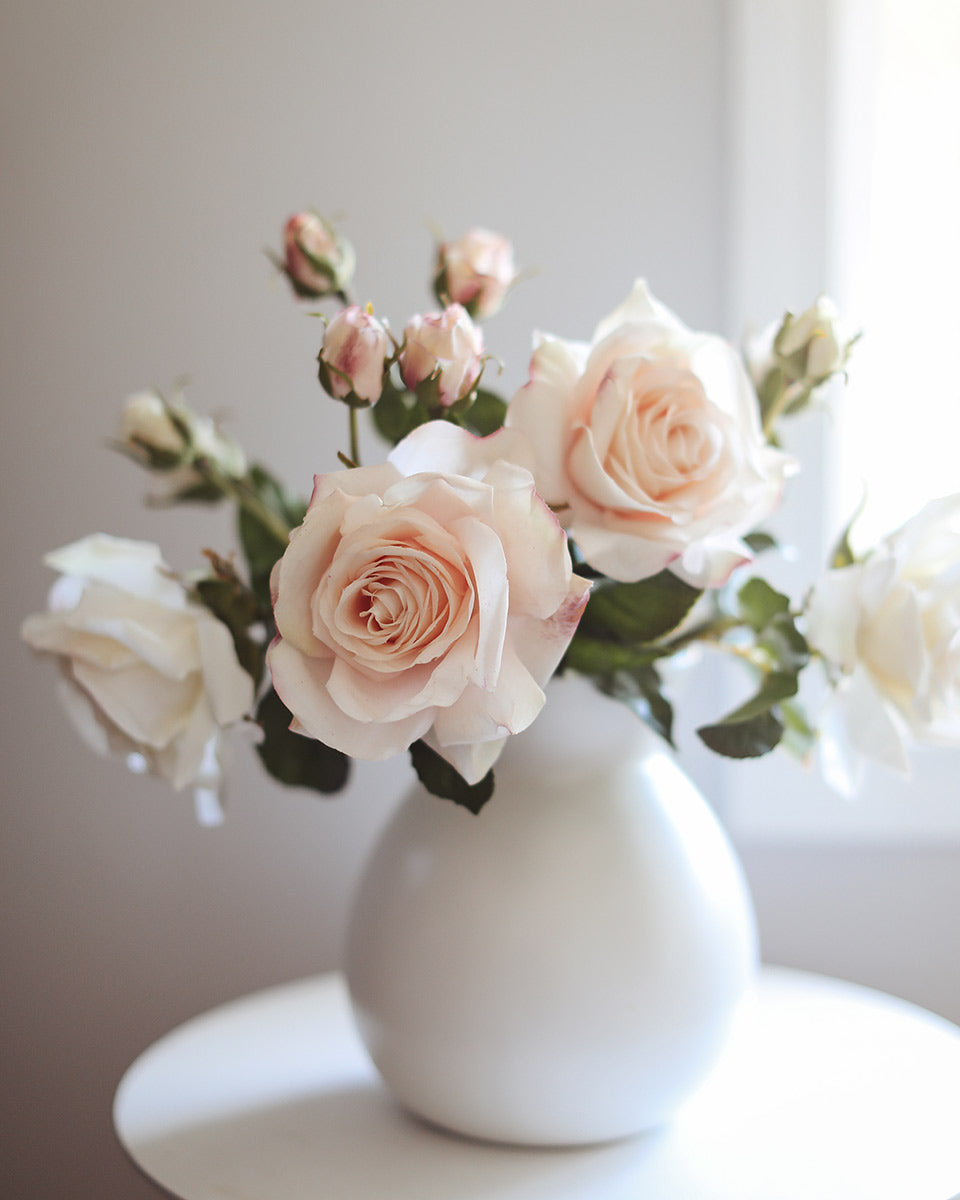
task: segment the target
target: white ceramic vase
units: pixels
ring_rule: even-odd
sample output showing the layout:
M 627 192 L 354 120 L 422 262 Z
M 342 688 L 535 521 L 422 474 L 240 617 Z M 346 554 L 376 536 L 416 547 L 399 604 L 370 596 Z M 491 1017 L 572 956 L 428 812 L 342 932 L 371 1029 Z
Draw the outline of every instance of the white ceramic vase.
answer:
M 662 1124 L 707 1075 L 722 1049 L 733 1016 L 756 971 L 756 935 L 752 906 L 736 856 L 709 806 L 660 741 L 626 708 L 601 696 L 582 680 L 553 680 L 546 707 L 530 730 L 510 740 L 496 768 L 497 792 L 477 817 L 416 787 L 403 801 L 384 831 L 361 878 L 347 935 L 345 970 L 359 1031 L 379 1072 L 397 1101 L 429 1121 L 468 1136 L 518 1144 L 567 1145 L 612 1140 Z

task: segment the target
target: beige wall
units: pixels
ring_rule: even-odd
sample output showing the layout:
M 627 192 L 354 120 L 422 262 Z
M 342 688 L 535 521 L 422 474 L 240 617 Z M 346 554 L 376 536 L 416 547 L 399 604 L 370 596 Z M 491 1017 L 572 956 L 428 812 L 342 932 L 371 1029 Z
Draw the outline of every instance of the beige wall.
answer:
M 361 253 L 357 290 L 398 323 L 424 303 L 431 221 L 453 234 L 481 222 L 512 235 L 522 264 L 539 269 L 489 327 L 489 345 L 506 360 L 505 388 L 521 381 L 532 327 L 580 336 L 619 300 L 638 272 L 695 326 L 717 326 L 723 313 L 722 0 L 603 0 L 571 21 L 550 6 L 494 0 L 470 8 L 429 0 L 407 4 L 102 0 L 6 0 L 0 15 L 0 258 L 4 625 L 2 896 L 4 1194 L 39 1199 L 155 1195 L 115 1149 L 108 1120 L 112 1093 L 123 1068 L 152 1038 L 196 1011 L 246 990 L 335 965 L 350 880 L 407 774 L 395 764 L 361 770 L 349 795 L 332 801 L 267 786 L 246 746 L 238 750 L 224 829 L 198 830 L 188 801 L 84 752 L 53 702 L 53 672 L 39 669 L 17 640 L 21 617 L 40 606 L 49 581 L 40 554 L 95 529 L 161 541 L 175 567 L 194 567 L 200 545 L 230 546 L 221 517 L 184 509 L 164 516 L 139 507 L 145 479 L 104 447 L 125 394 L 189 374 L 196 407 L 230 413 L 229 429 L 301 490 L 342 444 L 341 414 L 314 384 L 317 325 L 292 306 L 263 254 L 289 210 L 311 204 L 341 214 Z M 750 852 L 772 955 L 893 986 L 960 1017 L 960 982 L 929 964 L 904 973 L 895 945 L 857 959 L 858 939 L 832 944 L 830 928 L 803 926 L 785 879 L 803 891 L 824 871 L 886 891 L 887 866 L 796 856 L 786 876 L 761 852 Z M 956 902 L 956 857 L 941 860 L 943 890 L 923 903 Z

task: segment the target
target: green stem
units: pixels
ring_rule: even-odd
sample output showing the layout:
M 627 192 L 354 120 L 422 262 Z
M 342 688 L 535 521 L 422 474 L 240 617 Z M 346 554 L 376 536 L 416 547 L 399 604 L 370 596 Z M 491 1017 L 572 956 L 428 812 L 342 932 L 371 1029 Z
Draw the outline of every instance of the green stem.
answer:
M 351 460 L 355 465 L 359 465 L 360 460 L 359 453 L 359 441 L 358 410 L 351 406 L 349 411 L 350 453 Z
M 210 460 L 201 457 L 197 459 L 193 465 L 203 478 L 219 489 L 223 495 L 234 502 L 283 543 L 287 543 L 292 528 L 287 520 L 269 508 L 261 499 L 246 478 L 238 479 L 228 475 Z
M 785 387 L 770 408 L 763 421 L 763 433 L 768 440 L 776 423 L 784 412 L 797 398 L 803 394 L 805 387 L 803 380 L 797 380 Z

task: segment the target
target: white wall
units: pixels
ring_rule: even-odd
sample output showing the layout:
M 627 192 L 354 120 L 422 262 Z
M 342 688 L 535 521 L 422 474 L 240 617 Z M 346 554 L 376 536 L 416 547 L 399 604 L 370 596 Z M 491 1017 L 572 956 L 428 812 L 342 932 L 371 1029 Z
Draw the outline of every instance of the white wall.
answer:
M 489 327 L 489 343 L 507 361 L 507 387 L 521 382 L 534 325 L 579 337 L 622 298 L 639 270 L 695 324 L 717 322 L 720 291 L 719 5 L 712 0 L 599 3 L 577 22 L 549 18 L 548 6 L 503 0 L 467 7 L 434 1 L 405 4 L 254 3 L 7 0 L 0 18 L 0 105 L 3 145 L 2 278 L 5 687 L 3 861 L 4 1194 L 28 1197 L 154 1195 L 112 1144 L 110 1097 L 124 1066 L 159 1033 L 204 1007 L 256 987 L 334 965 L 349 886 L 359 859 L 407 773 L 402 765 L 362 770 L 350 795 L 331 801 L 267 786 L 246 749 L 239 753 L 225 829 L 198 830 L 188 801 L 84 752 L 54 704 L 52 671 L 41 670 L 18 643 L 19 620 L 42 605 L 49 579 L 40 554 L 95 529 L 161 541 L 174 566 L 192 568 L 203 544 L 230 545 L 219 517 L 184 510 L 163 516 L 140 509 L 144 478 L 104 447 L 126 393 L 190 374 L 197 407 L 230 411 L 230 429 L 302 490 L 342 443 L 342 415 L 313 381 L 318 327 L 293 306 L 263 254 L 290 210 L 311 204 L 340 214 L 360 253 L 357 291 L 398 323 L 425 304 L 434 221 L 452 235 L 481 222 L 511 234 L 523 265 L 539 269 Z
M 347 895 L 360 858 L 407 776 L 398 764 L 360 770 L 350 794 L 332 801 L 267 786 L 247 748 L 239 751 L 223 830 L 198 830 L 188 801 L 84 752 L 53 702 L 53 671 L 40 669 L 17 640 L 21 617 L 41 606 L 49 582 L 40 554 L 96 529 L 160 541 L 175 567 L 194 567 L 200 545 L 229 546 L 229 531 L 219 516 L 185 509 L 166 516 L 140 508 L 145 479 L 104 447 L 125 394 L 189 374 L 196 407 L 230 412 L 230 430 L 301 490 L 342 444 L 342 415 L 313 382 L 317 326 L 294 307 L 263 255 L 289 211 L 310 204 L 340 214 L 360 253 L 357 291 L 398 322 L 425 304 L 431 221 L 453 234 L 481 222 L 512 235 L 522 264 L 539 269 L 488 328 L 489 345 L 506 360 L 505 389 L 521 382 L 533 327 L 580 337 L 621 298 L 638 272 L 694 326 L 717 327 L 725 309 L 723 0 L 602 0 L 569 21 L 546 6 L 503 0 L 467 7 L 426 0 L 407 4 L 172 0 L 160 5 L 130 0 L 6 0 L 0 19 L 0 291 L 4 585 L 3 859 L 3 1175 L 6 1194 L 29 1197 L 155 1195 L 115 1149 L 108 1119 L 113 1089 L 126 1064 L 154 1037 L 191 1014 L 240 992 L 335 965 Z M 826 922 L 806 923 L 810 890 L 831 871 L 832 891 L 869 928 L 872 898 L 904 883 L 886 864 L 800 852 L 787 871 L 761 850 L 748 855 L 771 957 L 872 977 L 960 1017 L 957 978 L 901 965 L 916 959 L 917 927 L 904 919 L 896 942 L 863 964 L 854 935 L 838 942 Z M 922 923 L 937 904 L 956 901 L 956 856 L 938 859 L 942 888 L 901 902 Z

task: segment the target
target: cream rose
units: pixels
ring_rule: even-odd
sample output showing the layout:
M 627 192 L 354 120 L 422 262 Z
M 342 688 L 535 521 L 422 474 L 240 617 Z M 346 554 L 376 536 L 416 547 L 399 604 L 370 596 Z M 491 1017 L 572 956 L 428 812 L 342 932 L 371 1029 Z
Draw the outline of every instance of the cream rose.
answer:
M 481 440 L 443 421 L 421 426 L 396 447 L 387 463 L 318 476 L 309 509 L 272 576 L 277 637 L 267 655 L 276 691 L 294 715 L 297 729 L 359 759 L 389 758 L 422 737 L 472 784 L 481 779 L 496 760 L 507 737 L 528 727 L 544 703 L 543 685 L 553 672 L 573 634 L 587 598 L 589 583 L 573 575 L 563 530 L 535 492 L 531 474 L 515 462 L 514 436 L 504 431 Z
M 52 589 L 49 612 L 27 618 L 21 633 L 32 649 L 58 657 L 63 669 L 62 698 L 68 713 L 85 741 L 96 751 L 134 756 L 139 766 L 167 779 L 178 789 L 190 784 L 215 784 L 217 740 L 221 729 L 239 720 L 253 703 L 253 683 L 237 660 L 230 631 L 205 608 L 190 600 L 182 584 L 169 572 L 156 545 L 97 534 L 47 555 L 45 563 L 62 574 Z
M 823 655 L 836 677 L 836 707 L 829 724 L 830 748 L 839 764 L 852 751 L 906 772 L 908 740 L 935 745 L 960 746 L 960 494 L 931 502 L 861 561 L 829 572 L 813 587 L 806 605 L 807 636 L 811 646 Z
M 564 522 L 588 563 L 614 579 L 633 582 L 668 568 L 693 586 L 719 586 L 751 552 L 741 539 L 776 506 L 791 459 L 765 442 L 759 423 L 756 398 L 738 354 L 719 337 L 691 332 L 638 281 L 625 303 L 599 325 L 589 346 L 543 335 L 534 349 L 529 380 L 508 406 L 507 425 L 524 433 L 535 448 L 537 489 L 552 506 L 565 507 Z

